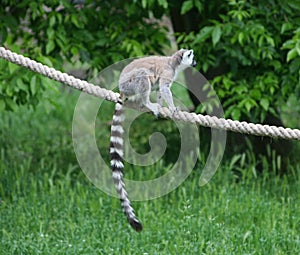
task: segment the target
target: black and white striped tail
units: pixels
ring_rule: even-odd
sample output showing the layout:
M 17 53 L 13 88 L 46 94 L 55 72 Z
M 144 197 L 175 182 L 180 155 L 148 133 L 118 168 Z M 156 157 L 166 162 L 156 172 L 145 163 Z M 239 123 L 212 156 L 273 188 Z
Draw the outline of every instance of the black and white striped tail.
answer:
M 123 123 L 125 115 L 124 114 L 124 109 L 123 104 L 121 98 L 116 104 L 111 127 L 110 148 L 110 152 L 112 175 L 115 186 L 121 202 L 122 208 L 132 228 L 139 232 L 142 230 L 142 225 L 136 216 L 134 210 L 131 205 L 129 200 L 128 195 L 125 189 L 125 184 L 123 180 L 123 172 L 124 166 L 122 161 L 123 153 Z

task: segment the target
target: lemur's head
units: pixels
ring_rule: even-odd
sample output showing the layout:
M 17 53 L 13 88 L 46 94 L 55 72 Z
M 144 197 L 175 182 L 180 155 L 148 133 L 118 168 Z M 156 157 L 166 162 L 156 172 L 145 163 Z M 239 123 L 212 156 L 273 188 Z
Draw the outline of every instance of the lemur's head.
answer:
M 178 51 L 172 56 L 174 61 L 175 65 L 181 69 L 188 68 L 186 67 L 192 66 L 190 67 L 195 67 L 197 63 L 196 62 L 194 59 L 194 55 L 193 50 L 181 49 Z

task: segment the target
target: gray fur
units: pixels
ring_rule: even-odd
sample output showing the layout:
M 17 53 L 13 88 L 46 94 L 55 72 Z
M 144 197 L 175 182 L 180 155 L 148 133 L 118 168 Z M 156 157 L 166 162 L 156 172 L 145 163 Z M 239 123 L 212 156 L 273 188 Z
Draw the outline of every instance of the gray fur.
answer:
M 159 109 L 161 107 L 164 100 L 172 111 L 176 111 L 173 101 L 171 90 L 171 86 L 179 71 L 183 70 L 189 66 L 193 66 L 196 64 L 192 50 L 181 49 L 173 54 L 174 55 L 168 57 L 162 56 L 152 56 L 136 59 L 126 66 L 121 73 L 119 81 L 119 89 L 124 98 L 130 99 L 134 96 L 139 98 L 142 105 L 146 107 L 156 115 L 158 115 Z M 157 103 L 152 103 L 150 100 L 150 92 L 157 89 Z M 189 53 L 191 57 L 187 57 Z

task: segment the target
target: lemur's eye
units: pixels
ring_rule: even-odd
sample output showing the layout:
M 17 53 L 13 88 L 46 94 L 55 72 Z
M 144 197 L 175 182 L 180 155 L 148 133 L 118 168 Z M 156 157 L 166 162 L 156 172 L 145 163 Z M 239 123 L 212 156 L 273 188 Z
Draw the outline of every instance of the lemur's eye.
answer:
M 190 54 L 189 52 L 188 57 L 190 57 L 192 53 L 192 51 L 190 51 Z

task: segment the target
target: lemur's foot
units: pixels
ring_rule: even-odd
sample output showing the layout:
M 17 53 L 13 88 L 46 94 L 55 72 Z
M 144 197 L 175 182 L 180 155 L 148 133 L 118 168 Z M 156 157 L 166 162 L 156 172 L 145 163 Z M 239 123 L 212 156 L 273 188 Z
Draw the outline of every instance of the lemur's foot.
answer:
M 171 107 L 170 109 L 172 114 L 175 114 L 179 112 L 180 110 L 181 112 L 181 108 L 178 106 L 174 107 Z
M 158 117 L 159 115 L 159 111 L 161 106 L 159 104 L 155 103 L 151 103 L 151 104 L 146 105 L 147 108 L 152 111 L 155 116 Z

